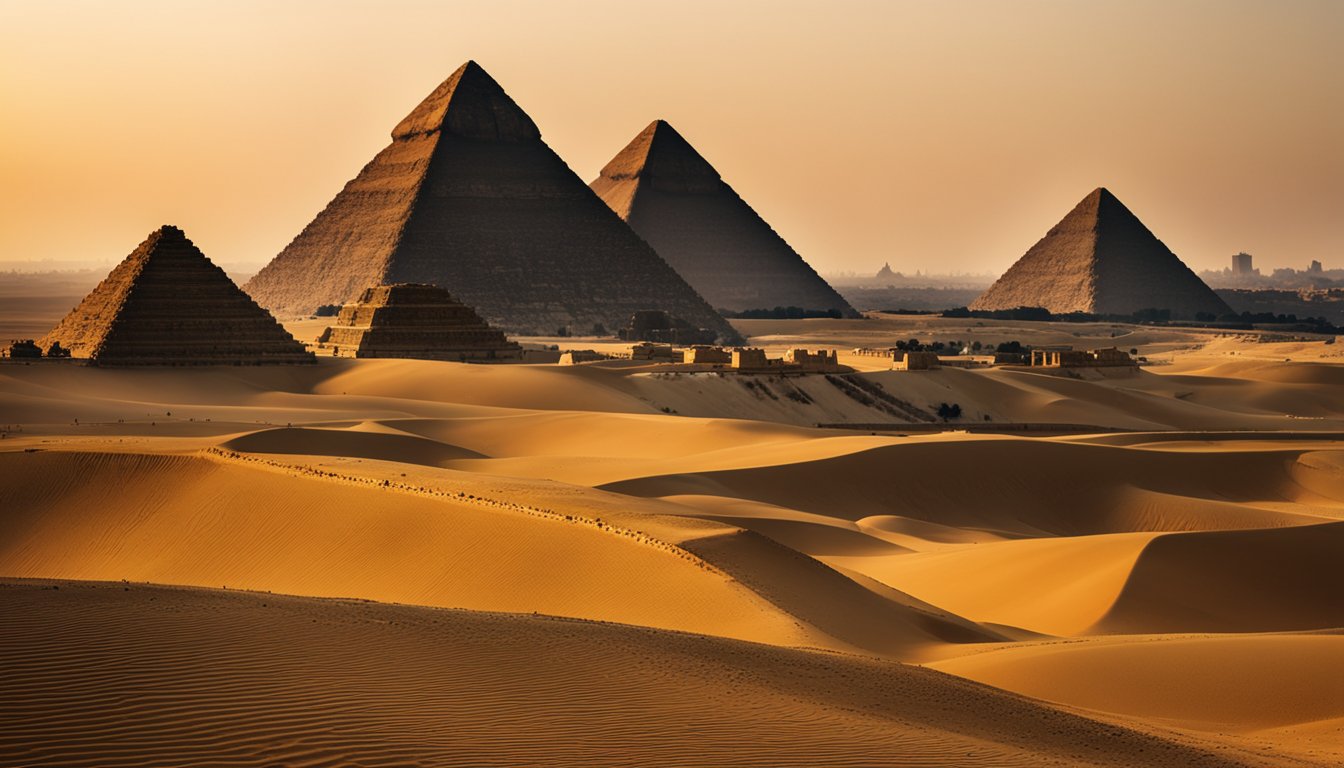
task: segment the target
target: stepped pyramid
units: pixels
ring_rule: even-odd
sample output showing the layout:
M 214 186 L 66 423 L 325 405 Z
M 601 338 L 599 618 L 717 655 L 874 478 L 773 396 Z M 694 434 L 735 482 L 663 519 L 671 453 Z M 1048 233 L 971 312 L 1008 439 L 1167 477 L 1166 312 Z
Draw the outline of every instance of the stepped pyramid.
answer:
M 75 357 L 111 365 L 169 365 L 311 363 L 314 358 L 277 321 L 241 290 L 176 227 L 165 226 L 152 233 L 38 344 L 45 350 L 57 341 Z
M 716 308 L 736 311 L 791 306 L 815 310 L 838 310 L 846 316 L 858 316 L 851 306 L 828 284 L 726 183 L 709 163 L 669 124 L 659 119 L 648 126 L 604 167 L 591 188 Z
M 1099 187 L 1086 197 L 969 307 L 973 309 L 991 310 L 1041 306 L 1053 313 L 1128 314 L 1147 309 L 1168 309 L 1175 318 L 1192 318 L 1196 313 L 1229 314 L 1233 310 L 1157 238 L 1109 191 Z
M 735 342 L 737 334 L 677 273 L 615 215 L 542 140 L 537 126 L 481 67 L 469 61 L 455 72 L 393 129 L 392 140 L 267 267 L 244 286 L 262 305 L 279 314 L 310 314 L 318 305 L 351 302 L 371 286 L 398 283 L 423 283 L 441 286 L 478 310 L 491 324 L 516 332 L 551 333 L 561 327 L 588 334 L 597 323 L 615 329 L 635 310 L 664 309 Z
M 335 356 L 401 358 L 464 361 L 485 361 L 521 359 L 521 346 L 507 339 L 503 333 L 485 323 L 473 309 L 457 301 L 446 291 L 436 286 L 415 284 L 399 284 L 368 288 L 356 303 L 348 304 L 342 308 L 336 325 L 328 328 L 318 339 L 320 347 L 331 350 Z

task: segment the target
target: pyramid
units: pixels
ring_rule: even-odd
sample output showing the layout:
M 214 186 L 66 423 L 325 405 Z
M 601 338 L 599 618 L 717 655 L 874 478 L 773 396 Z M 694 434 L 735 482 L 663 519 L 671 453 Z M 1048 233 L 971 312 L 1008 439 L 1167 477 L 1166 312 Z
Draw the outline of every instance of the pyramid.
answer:
M 837 310 L 847 316 L 858 316 L 851 306 L 828 284 L 726 183 L 712 166 L 669 124 L 659 119 L 648 126 L 605 166 L 591 185 L 599 196 L 716 308 L 736 311 L 794 306 L 809 310 Z
M 1174 318 L 1193 318 L 1196 313 L 1229 314 L 1232 309 L 1154 235 L 1109 191 L 1100 187 L 1087 196 L 986 291 L 970 305 L 970 309 L 991 310 L 1024 307 L 1043 307 L 1051 312 L 1128 315 L 1146 309 L 1169 310 Z
M 312 363 L 314 358 L 277 321 L 241 290 L 176 227 L 165 226 L 152 233 L 38 344 L 45 350 L 57 341 L 76 358 L 109 365 L 174 365 Z
M 321 348 L 331 350 L 334 356 L 398 358 L 486 362 L 522 358 L 521 347 L 484 322 L 472 308 L 457 301 L 446 291 L 436 286 L 416 284 L 398 284 L 368 288 L 356 303 L 347 304 L 342 308 L 336 325 L 327 329 L 318 339 Z
M 543 141 L 536 125 L 482 68 L 470 61 L 457 70 L 395 127 L 390 145 L 380 152 L 268 266 L 244 287 L 262 305 L 281 315 L 311 314 L 318 305 L 351 302 L 372 286 L 400 283 L 438 284 L 474 308 L 491 324 L 514 332 L 550 334 L 561 328 L 588 334 L 598 324 L 615 329 L 635 310 L 663 308 L 733 341 L 738 335 L 677 273 L 615 215 Z

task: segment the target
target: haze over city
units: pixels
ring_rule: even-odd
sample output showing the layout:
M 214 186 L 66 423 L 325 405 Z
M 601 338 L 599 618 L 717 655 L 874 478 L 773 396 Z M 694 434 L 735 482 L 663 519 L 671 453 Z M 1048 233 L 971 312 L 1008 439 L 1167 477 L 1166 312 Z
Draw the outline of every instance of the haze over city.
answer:
M 820 272 L 871 272 L 888 260 L 898 271 L 1002 272 L 1086 192 L 1102 184 L 1113 190 L 1193 269 L 1222 268 L 1235 251 L 1250 251 L 1263 269 L 1344 260 L 1344 58 L 1339 45 L 1344 5 L 1332 2 L 914 3 L 694 2 L 636 12 L 627 4 L 256 3 L 207 4 L 58 2 L 0 4 L 0 164 L 1 260 L 115 261 L 128 244 L 165 220 L 183 224 L 220 263 L 263 265 L 387 139 L 391 126 L 466 58 L 479 60 L 533 116 L 547 141 L 585 181 L 650 119 L 667 118 Z

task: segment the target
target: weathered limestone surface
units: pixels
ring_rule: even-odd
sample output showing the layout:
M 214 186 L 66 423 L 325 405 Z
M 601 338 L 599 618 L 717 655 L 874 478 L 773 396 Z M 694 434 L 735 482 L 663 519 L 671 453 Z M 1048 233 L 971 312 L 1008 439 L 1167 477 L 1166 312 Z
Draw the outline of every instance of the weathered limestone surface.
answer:
M 716 308 L 735 311 L 792 306 L 816 310 L 836 310 L 855 318 L 858 313 L 723 180 L 715 169 L 669 124 L 659 119 L 650 125 L 608 163 L 591 185 L 594 191 Z
M 369 285 L 416 283 L 439 285 L 475 308 L 491 324 L 514 332 L 553 333 L 561 327 L 585 333 L 598 324 L 616 328 L 637 309 L 665 309 L 734 341 L 738 335 L 672 268 L 613 213 L 543 141 L 535 124 L 483 69 L 469 61 L 433 92 L 392 131 L 392 140 L 267 267 L 245 286 L 261 304 L 280 314 L 309 314 L 319 305 L 351 302 Z
M 1223 315 L 1233 311 L 1108 190 L 1100 187 L 1087 196 L 969 307 L 986 310 L 1043 307 L 1053 313 L 1129 314 L 1146 309 L 1169 309 L 1173 317 L 1190 318 L 1201 312 Z
M 431 359 L 480 362 L 521 359 L 521 346 L 507 339 L 503 332 L 489 326 L 472 308 L 457 301 L 445 290 L 436 286 L 419 284 L 399 284 L 373 287 L 365 290 L 359 301 L 342 307 L 336 325 L 326 329 L 318 341 L 321 348 L 331 350 L 335 356 Z
M 46 350 L 57 342 L 75 357 L 111 365 L 165 365 L 309 363 L 314 359 L 277 321 L 241 290 L 176 227 L 165 226 L 152 233 L 37 345 Z

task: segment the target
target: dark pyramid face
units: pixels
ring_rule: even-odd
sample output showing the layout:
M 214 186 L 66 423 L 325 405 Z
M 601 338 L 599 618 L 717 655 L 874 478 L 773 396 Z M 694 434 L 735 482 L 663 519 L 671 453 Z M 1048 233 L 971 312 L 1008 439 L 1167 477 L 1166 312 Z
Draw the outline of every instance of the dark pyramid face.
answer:
M 661 120 L 653 122 L 608 163 L 591 188 L 715 307 L 734 311 L 791 306 L 814 310 L 836 310 L 849 317 L 858 314 L 722 179 L 717 171 L 670 125 Z
M 541 139 L 534 123 L 486 72 L 469 61 L 416 107 L 393 131 L 393 143 L 379 154 L 276 259 L 246 285 L 261 304 L 283 314 L 309 314 L 317 305 L 350 302 L 374 284 L 423 283 L 441 286 L 478 311 L 490 324 L 515 332 L 550 334 L 561 328 L 587 334 L 597 325 L 617 329 L 637 310 L 660 308 L 733 341 L 737 334 L 687 283 L 598 198 Z
M 166 226 L 154 232 L 42 341 L 45 348 L 58 341 L 76 357 L 90 358 L 102 364 L 139 365 L 252 364 L 278 362 L 312 362 L 312 357 L 265 310 L 261 309 L 175 227 Z
M 1197 313 L 1226 314 L 1232 310 L 1158 239 L 1126 206 L 1104 187 L 1090 193 L 980 297 L 970 305 L 972 309 L 1011 309 L 1019 307 L 1043 307 L 1054 313 L 1130 314 L 1147 309 L 1169 310 L 1175 318 L 1193 318 Z

